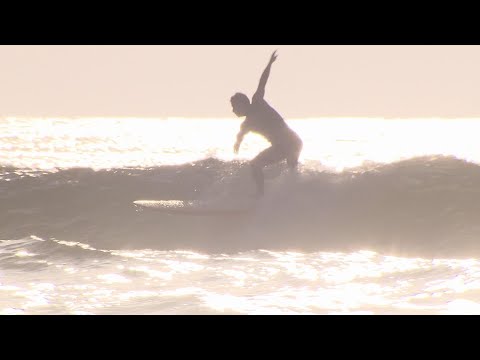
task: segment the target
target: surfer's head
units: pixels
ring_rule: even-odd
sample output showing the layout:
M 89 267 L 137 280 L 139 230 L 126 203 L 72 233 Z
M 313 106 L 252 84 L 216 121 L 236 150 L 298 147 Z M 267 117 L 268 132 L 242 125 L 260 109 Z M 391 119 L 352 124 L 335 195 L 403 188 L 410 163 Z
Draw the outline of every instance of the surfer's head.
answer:
M 245 94 L 241 93 L 236 93 L 236 94 L 232 96 L 230 100 L 232 105 L 233 111 L 238 117 L 246 116 L 249 108 L 250 106 L 250 101 L 248 97 Z

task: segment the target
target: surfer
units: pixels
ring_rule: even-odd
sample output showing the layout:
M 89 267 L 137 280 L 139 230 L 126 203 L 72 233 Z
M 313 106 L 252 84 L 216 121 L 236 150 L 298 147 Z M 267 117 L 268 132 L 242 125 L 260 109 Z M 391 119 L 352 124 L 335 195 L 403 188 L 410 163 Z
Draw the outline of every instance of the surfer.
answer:
M 245 135 L 250 132 L 258 133 L 268 140 L 272 145 L 258 154 L 250 163 L 254 180 L 256 185 L 257 191 L 256 195 L 259 197 L 264 194 L 264 179 L 263 168 L 268 165 L 285 160 L 292 171 L 296 170 L 298 163 L 298 159 L 303 146 L 302 139 L 291 129 L 290 129 L 282 117 L 264 100 L 265 88 L 270 72 L 271 66 L 277 57 L 276 51 L 274 51 L 267 66 L 262 74 L 258 87 L 250 102 L 249 98 L 243 93 L 237 93 L 231 97 L 231 103 L 233 111 L 238 117 L 247 117 L 242 123 L 234 147 L 235 154 L 238 154 L 239 149 Z

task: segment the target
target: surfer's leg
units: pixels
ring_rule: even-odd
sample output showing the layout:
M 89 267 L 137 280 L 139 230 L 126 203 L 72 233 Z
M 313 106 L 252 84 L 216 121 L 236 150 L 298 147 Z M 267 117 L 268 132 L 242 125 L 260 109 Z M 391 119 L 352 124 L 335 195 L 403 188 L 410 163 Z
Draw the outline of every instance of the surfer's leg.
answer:
M 303 143 L 301 139 L 297 135 L 293 144 L 289 150 L 289 154 L 287 156 L 287 162 L 288 166 L 292 172 L 296 172 L 298 164 L 298 160 L 301 153 L 303 147 Z
M 276 162 L 283 160 L 285 156 L 284 152 L 278 147 L 271 146 L 259 154 L 251 161 L 252 173 L 257 189 L 257 196 L 262 196 L 264 193 L 264 180 L 263 167 Z
M 264 176 L 262 168 L 252 164 L 252 173 L 256 186 L 256 196 L 259 197 L 264 195 Z

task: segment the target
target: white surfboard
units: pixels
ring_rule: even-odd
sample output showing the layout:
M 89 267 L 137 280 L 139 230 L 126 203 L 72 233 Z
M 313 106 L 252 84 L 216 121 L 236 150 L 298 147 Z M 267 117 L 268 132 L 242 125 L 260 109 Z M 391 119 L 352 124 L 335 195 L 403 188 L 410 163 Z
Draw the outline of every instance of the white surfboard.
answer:
M 180 200 L 137 200 L 132 203 L 143 209 L 158 211 L 171 214 L 194 215 L 200 216 L 205 215 L 224 215 L 245 214 L 252 210 L 255 204 L 255 200 L 229 201 L 231 202 L 221 201 L 195 200 L 190 201 Z

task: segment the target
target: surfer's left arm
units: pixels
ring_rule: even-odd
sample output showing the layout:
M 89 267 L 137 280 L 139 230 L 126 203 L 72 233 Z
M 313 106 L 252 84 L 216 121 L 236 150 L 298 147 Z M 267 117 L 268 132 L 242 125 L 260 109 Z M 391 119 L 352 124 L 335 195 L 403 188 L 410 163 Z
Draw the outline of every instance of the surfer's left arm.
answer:
M 244 137 L 250 130 L 247 125 L 245 120 L 241 125 L 239 133 L 237 135 L 237 139 L 235 144 L 234 145 L 234 153 L 237 154 L 238 154 L 240 146 L 242 142 Z

